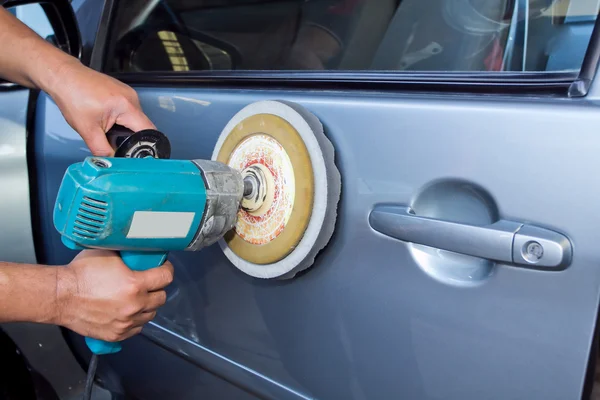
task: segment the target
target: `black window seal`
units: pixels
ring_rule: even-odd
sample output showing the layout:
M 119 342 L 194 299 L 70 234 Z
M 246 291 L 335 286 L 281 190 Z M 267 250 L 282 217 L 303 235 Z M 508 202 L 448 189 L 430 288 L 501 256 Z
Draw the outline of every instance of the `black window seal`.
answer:
M 196 72 L 150 72 L 118 73 L 110 74 L 115 78 L 132 85 L 149 85 L 175 87 L 188 87 L 196 85 L 223 87 L 314 89 L 335 90 L 349 89 L 387 91 L 408 90 L 427 91 L 489 93 L 497 94 L 508 93 L 565 94 L 578 75 L 574 73 L 552 73 L 510 74 L 439 73 L 422 73 L 406 74 L 378 72 L 345 72 L 341 71 L 323 72 L 304 71 L 300 72 L 268 71 L 233 71 L 213 72 L 194 71 Z
M 130 85 L 177 86 L 215 86 L 219 87 L 324 89 L 343 90 L 350 89 L 387 91 L 410 90 L 460 93 L 509 94 L 527 94 L 569 97 L 585 97 L 595 77 L 600 58 L 600 16 L 597 16 L 588 46 L 580 70 L 571 72 L 439 72 L 418 71 L 414 72 L 390 71 L 295 71 L 253 71 L 243 70 L 221 71 L 185 71 L 106 72 L 104 67 L 110 39 L 111 26 L 115 19 L 115 11 L 119 0 L 105 0 L 100 23 L 90 61 L 90 67 L 103 72 Z

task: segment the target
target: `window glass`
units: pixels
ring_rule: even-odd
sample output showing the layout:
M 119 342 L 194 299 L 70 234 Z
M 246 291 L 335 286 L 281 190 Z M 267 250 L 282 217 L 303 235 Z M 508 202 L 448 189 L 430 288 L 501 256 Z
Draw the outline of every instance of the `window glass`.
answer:
M 489 72 L 518 71 L 578 71 L 581 65 L 598 11 L 599 0 L 164 0 L 156 3 L 143 0 L 119 1 L 114 24 L 110 29 L 111 37 L 106 67 L 109 72 L 249 70 L 339 70 Z
M 26 4 L 9 8 L 9 11 L 15 15 L 18 19 L 43 38 L 49 40 L 53 37 L 54 32 L 45 12 L 40 4 Z

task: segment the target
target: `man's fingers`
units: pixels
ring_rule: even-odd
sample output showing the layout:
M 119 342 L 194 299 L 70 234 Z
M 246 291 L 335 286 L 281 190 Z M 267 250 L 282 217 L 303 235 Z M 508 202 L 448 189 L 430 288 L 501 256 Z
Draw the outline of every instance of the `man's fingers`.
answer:
M 153 310 L 149 311 L 145 311 L 135 316 L 133 320 L 134 327 L 142 326 L 147 323 L 154 319 L 156 315 L 156 310 Z
M 99 127 L 88 133 L 82 133 L 81 135 L 90 150 L 94 156 L 105 157 L 110 157 L 114 155 L 114 151 L 111 146 L 107 138 L 106 133 Z
M 144 113 L 138 108 L 131 106 L 127 112 L 122 114 L 117 117 L 116 123 L 125 127 L 135 132 L 147 129 L 156 129 L 156 127 Z
M 135 132 L 147 129 L 156 129 L 155 126 L 139 107 L 129 103 L 123 107 L 123 112 L 119 114 L 114 123 L 125 127 Z M 93 128 L 79 133 L 94 156 L 113 157 L 115 152 L 108 141 L 106 133 L 102 127 L 98 126 Z
M 171 283 L 173 279 L 174 271 L 173 267 L 171 263 L 167 261 L 162 266 L 154 268 L 144 271 L 136 271 L 136 274 L 142 282 L 142 284 L 147 291 L 150 292 L 162 289 Z
M 155 292 L 149 293 L 147 298 L 145 312 L 152 312 L 161 307 L 166 303 L 167 296 L 165 291 L 157 291 Z
M 142 330 L 142 326 L 138 326 L 130 330 L 124 334 L 122 336 L 120 340 L 121 341 L 128 339 L 134 336 L 139 334 Z

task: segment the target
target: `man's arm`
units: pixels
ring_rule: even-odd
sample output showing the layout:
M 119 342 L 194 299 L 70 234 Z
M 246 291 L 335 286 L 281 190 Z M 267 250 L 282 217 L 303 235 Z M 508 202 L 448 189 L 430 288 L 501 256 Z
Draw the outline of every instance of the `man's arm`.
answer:
M 157 309 L 166 302 L 166 292 L 162 289 L 173 281 L 173 265 L 168 262 L 161 266 L 147 271 L 133 271 L 126 267 L 118 255 L 112 251 L 88 250 L 80 253 L 69 265 L 52 267 L 46 266 L 8 263 L 0 263 L 0 322 L 31 322 L 52 324 L 64 326 L 82 335 L 112 341 L 123 340 L 140 332 L 143 325 L 154 318 Z
M 62 325 L 84 336 L 111 341 L 118 341 L 139 333 L 143 324 L 153 319 L 157 309 L 166 302 L 165 288 L 173 279 L 173 266 L 168 262 L 157 268 L 147 271 L 131 271 L 123 262 L 117 253 L 109 251 L 84 250 L 67 266 L 53 267 L 6 263 L 0 263 L 0 322 L 26 321 Z M 155 127 L 141 109 L 136 93 L 132 88 L 114 79 L 84 66 L 75 58 L 63 52 L 44 40 L 0 6 L 0 76 L 29 88 L 38 88 L 49 94 L 56 103 L 67 121 L 81 136 L 94 155 L 111 156 L 113 151 L 106 137 L 106 133 L 115 123 L 136 131 Z
M 106 138 L 106 133 L 115 123 L 136 131 L 147 129 L 155 129 L 154 125 L 142 111 L 136 92 L 130 87 L 106 75 L 93 70 L 81 64 L 78 60 L 47 42 L 1 6 L 0 8 L 0 42 L 2 46 L 0 53 L 0 75 L 6 79 L 30 88 L 37 88 L 49 94 L 57 104 L 66 120 L 81 136 L 94 155 L 103 156 L 113 156 L 113 150 Z
M 0 54 L 0 75 L 7 80 L 31 88 L 51 87 L 58 76 L 58 72 L 63 64 L 72 63 L 71 57 L 48 43 L 4 8 L 0 6 L 0 42 L 3 48 Z
M 26 264 L 0 263 L 0 323 L 8 322 L 24 321 L 55 324 L 58 320 L 58 305 L 57 292 L 60 269 Z

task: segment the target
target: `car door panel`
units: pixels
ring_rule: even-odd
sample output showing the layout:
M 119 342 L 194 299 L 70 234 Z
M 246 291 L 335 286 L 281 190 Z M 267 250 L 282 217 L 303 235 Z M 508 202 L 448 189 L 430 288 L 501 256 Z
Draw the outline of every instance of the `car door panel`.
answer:
M 238 385 L 233 385 L 228 381 L 201 368 L 197 362 L 174 356 L 171 352 L 144 339 L 137 338 L 127 341 L 127 347 L 117 356 L 106 357 L 100 364 L 98 373 L 103 379 L 103 383 L 114 389 L 114 393 L 132 395 L 140 399 L 200 399 L 249 400 L 266 397 L 257 397 L 247 390 L 240 389 Z M 271 398 L 285 398 L 271 395 Z
M 22 89 L 0 92 L 0 159 L 1 181 L 3 188 L 2 208 L 0 212 L 0 227 L 1 259 L 6 262 L 36 263 L 36 259 L 31 222 L 30 192 L 27 156 L 27 108 L 29 101 L 29 90 Z
M 336 163 L 342 175 L 342 193 L 335 234 L 310 270 L 289 281 L 265 281 L 251 278 L 234 269 L 216 245 L 197 253 L 173 252 L 169 257 L 176 269 L 175 281 L 169 288 L 169 300 L 143 334 L 126 342 L 122 354 L 107 356 L 99 377 L 109 376 L 138 398 L 193 398 L 203 392 L 197 385 L 209 372 L 259 398 L 316 398 L 355 399 L 396 397 L 430 399 L 484 398 L 489 399 L 563 399 L 581 396 L 596 320 L 600 283 L 595 228 L 599 223 L 596 210 L 600 194 L 592 171 L 598 168 L 600 114 L 592 101 L 509 96 L 494 98 L 486 96 L 444 94 L 230 89 L 222 88 L 164 88 L 147 86 L 137 88 L 144 111 L 171 140 L 173 159 L 209 158 L 221 130 L 235 113 L 252 101 L 282 99 L 300 103 L 319 117 L 336 150 Z M 375 231 L 369 224 L 370 211 L 382 204 L 412 206 L 417 214 L 478 225 L 490 222 L 486 218 L 507 219 L 564 233 L 573 245 L 573 258 L 565 270 L 548 271 L 466 257 L 402 242 Z M 38 103 L 36 160 L 44 171 L 42 183 L 45 249 L 51 263 L 67 263 L 75 253 L 65 250 L 52 226 L 50 213 L 65 168 L 88 154 L 82 141 L 65 123 L 55 105 L 45 96 Z M 217 398 L 224 381 L 212 380 L 207 398 Z M 71 335 L 79 355 L 87 354 L 80 337 Z M 168 390 L 159 376 L 173 377 L 174 386 Z

